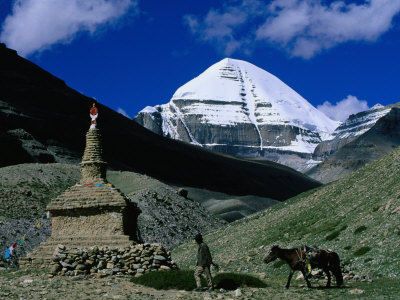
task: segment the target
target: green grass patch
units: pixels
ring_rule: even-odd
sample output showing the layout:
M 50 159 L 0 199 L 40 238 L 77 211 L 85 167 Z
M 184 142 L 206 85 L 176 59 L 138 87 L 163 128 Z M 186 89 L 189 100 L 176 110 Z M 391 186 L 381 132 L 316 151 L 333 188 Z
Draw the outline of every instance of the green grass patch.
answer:
M 328 241 L 334 240 L 335 239 L 339 236 L 341 231 L 337 230 L 339 231 L 335 231 L 328 235 L 327 235 L 325 239 Z
M 188 291 L 193 290 L 196 286 L 194 278 L 194 271 L 190 270 L 170 270 L 168 271 L 160 271 L 147 273 L 140 277 L 131 279 L 131 282 L 142 285 L 154 288 L 160 290 L 173 289 L 184 290 Z
M 350 246 L 345 246 L 344 248 L 345 250 L 349 250 L 353 247 L 349 245 Z
M 340 229 L 332 232 L 331 234 L 327 235 L 325 239 L 328 241 L 330 241 L 336 239 L 340 234 L 340 233 L 346 229 L 347 229 L 348 226 L 347 225 L 343 225 Z
M 367 227 L 363 225 L 359 227 L 354 231 L 354 234 L 358 234 L 366 230 L 367 228 Z
M 365 246 L 360 248 L 354 252 L 354 256 L 361 256 L 365 254 L 371 250 L 371 248 L 367 246 Z
M 147 273 L 138 278 L 132 278 L 131 282 L 161 290 L 173 289 L 191 291 L 196 287 L 193 270 L 171 270 L 169 271 L 160 271 Z M 219 273 L 214 278 L 214 284 L 216 288 L 235 289 L 239 287 L 255 287 L 262 288 L 267 286 L 264 282 L 257 278 L 247 274 L 231 273 Z M 202 285 L 206 286 L 205 278 L 202 278 Z
M 48 272 L 48 268 L 42 269 L 29 268 L 23 269 L 18 269 L 18 270 L 11 268 L 13 269 L 0 270 L 0 278 L 7 279 L 11 280 L 19 278 L 23 276 L 32 275 L 40 275 L 47 274 Z
M 223 288 L 227 290 L 233 290 L 239 287 L 246 287 L 263 288 L 267 287 L 266 283 L 257 278 L 250 275 L 245 274 L 233 273 L 221 273 L 216 275 L 214 279 L 215 285 L 218 288 Z

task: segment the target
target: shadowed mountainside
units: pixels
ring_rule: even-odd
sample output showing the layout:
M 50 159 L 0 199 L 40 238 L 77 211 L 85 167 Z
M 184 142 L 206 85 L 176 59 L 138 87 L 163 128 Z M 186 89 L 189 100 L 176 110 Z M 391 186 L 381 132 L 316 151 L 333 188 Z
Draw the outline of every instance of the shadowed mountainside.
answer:
M 280 200 L 284 200 L 306 190 L 319 186 L 319 183 L 289 168 L 273 163 L 267 165 L 254 163 L 205 150 L 182 142 L 169 140 L 151 132 L 129 119 L 98 103 L 99 111 L 98 126 L 103 136 L 104 157 L 111 168 L 135 171 L 171 183 L 208 189 L 236 195 L 255 195 Z M 84 96 L 70 88 L 62 81 L 29 61 L 18 56 L 14 50 L 7 49 L 3 45 L 0 49 L 0 142 L 8 146 L 0 148 L 0 166 L 4 166 L 29 162 L 55 162 L 74 163 L 79 162 L 85 145 L 85 134 L 90 124 L 89 109 L 95 100 Z

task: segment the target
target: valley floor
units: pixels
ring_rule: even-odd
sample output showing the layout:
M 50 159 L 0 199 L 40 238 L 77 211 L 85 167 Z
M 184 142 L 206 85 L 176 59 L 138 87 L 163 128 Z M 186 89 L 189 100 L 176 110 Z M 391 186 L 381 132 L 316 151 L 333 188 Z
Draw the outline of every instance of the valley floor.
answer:
M 129 299 L 166 299 L 170 300 L 175 299 L 299 299 L 400 299 L 400 280 L 396 279 L 381 278 L 371 282 L 360 282 L 346 281 L 343 288 L 323 289 L 324 282 L 312 282 L 314 287 L 310 289 L 306 288 L 303 281 L 293 280 L 290 290 L 285 290 L 286 277 L 279 277 L 265 278 L 268 288 L 241 288 L 241 297 L 235 297 L 234 291 L 194 292 L 171 290 L 157 290 L 133 284 L 128 276 L 108 278 L 76 278 L 59 277 L 49 278 L 44 270 L 28 270 L 13 271 L 5 270 L 0 271 L 0 299 Z

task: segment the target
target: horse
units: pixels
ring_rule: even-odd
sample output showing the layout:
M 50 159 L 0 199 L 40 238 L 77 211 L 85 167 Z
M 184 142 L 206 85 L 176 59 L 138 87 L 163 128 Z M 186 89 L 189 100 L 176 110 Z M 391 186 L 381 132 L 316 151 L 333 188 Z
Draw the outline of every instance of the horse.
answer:
M 307 250 L 312 249 L 306 246 L 301 248 L 283 249 L 276 245 L 274 245 L 271 249 L 270 253 L 264 258 L 264 262 L 267 264 L 279 258 L 286 262 L 290 267 L 290 272 L 286 286 L 287 290 L 290 286 L 290 282 L 295 271 L 301 271 L 307 283 L 308 288 L 311 288 L 311 284 L 306 273 L 306 269 L 308 262 L 312 268 L 321 268 L 327 275 L 328 279 L 326 287 L 330 287 L 331 283 L 331 277 L 330 272 L 332 272 L 336 279 L 337 286 L 340 287 L 343 282 L 343 277 L 340 265 L 340 259 L 337 253 L 320 249 L 312 252 L 311 256 L 307 254 Z

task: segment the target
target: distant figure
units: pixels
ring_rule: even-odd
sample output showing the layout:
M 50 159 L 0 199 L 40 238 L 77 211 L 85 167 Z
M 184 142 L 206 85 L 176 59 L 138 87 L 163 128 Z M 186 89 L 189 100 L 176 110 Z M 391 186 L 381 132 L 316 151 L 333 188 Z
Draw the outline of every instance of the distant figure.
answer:
M 201 234 L 197 234 L 194 239 L 198 246 L 197 260 L 196 267 L 194 275 L 196 282 L 196 286 L 195 291 L 202 291 L 201 282 L 201 276 L 204 272 L 207 280 L 208 288 L 209 290 L 213 290 L 213 281 L 210 269 L 210 266 L 213 265 L 217 268 L 219 267 L 213 263 L 211 254 L 207 245 L 203 242 L 203 238 Z

